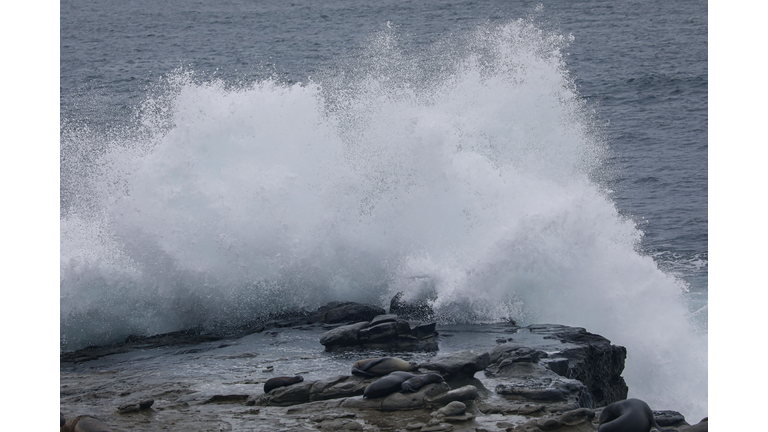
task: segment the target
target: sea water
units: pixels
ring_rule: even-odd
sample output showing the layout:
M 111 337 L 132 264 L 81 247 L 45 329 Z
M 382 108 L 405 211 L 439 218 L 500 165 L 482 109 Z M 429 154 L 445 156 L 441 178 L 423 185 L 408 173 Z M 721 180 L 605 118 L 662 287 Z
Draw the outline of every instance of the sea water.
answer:
M 395 292 L 431 301 L 442 322 L 477 323 L 514 319 L 522 324 L 550 322 L 583 327 L 629 349 L 625 373 L 631 396 L 683 412 L 693 422 L 707 414 L 706 3 L 694 2 L 646 10 L 647 6 L 594 3 L 506 3 L 396 2 L 367 5 L 339 1 L 320 6 L 309 3 L 234 2 L 223 4 L 179 2 L 161 7 L 142 2 L 62 3 L 61 250 L 61 349 L 116 342 L 131 334 L 155 334 L 197 326 L 219 330 L 285 309 L 314 308 L 333 300 L 353 300 L 386 306 Z

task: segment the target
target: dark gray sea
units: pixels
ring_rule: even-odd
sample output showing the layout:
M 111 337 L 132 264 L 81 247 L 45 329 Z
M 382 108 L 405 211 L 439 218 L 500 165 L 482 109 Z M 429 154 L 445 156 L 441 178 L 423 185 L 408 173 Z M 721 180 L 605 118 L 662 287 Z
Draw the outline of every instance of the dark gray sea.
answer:
M 446 322 L 490 322 L 512 317 L 521 323 L 550 322 L 582 326 L 629 348 L 626 379 L 639 397 L 664 389 L 670 401 L 700 401 L 691 411 L 706 413 L 707 371 L 708 206 L 707 139 L 708 39 L 707 2 L 511 1 L 224 1 L 60 1 L 61 212 L 61 343 L 64 350 L 120 340 L 130 334 L 154 334 L 202 325 L 215 330 L 289 308 L 311 308 L 332 300 L 366 301 L 386 306 L 394 293 L 428 298 Z

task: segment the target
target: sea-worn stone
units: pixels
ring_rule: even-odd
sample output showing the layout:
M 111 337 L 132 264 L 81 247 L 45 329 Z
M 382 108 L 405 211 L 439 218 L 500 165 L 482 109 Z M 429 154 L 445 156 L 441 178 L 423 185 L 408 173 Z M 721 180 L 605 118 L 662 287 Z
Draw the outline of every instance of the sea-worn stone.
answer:
M 420 323 L 415 326 L 411 330 L 411 334 L 418 339 L 423 339 L 436 336 L 436 325 L 435 321 L 430 323 Z
M 653 415 L 656 422 L 659 426 L 668 426 L 677 427 L 685 425 L 689 424 L 685 421 L 685 417 L 680 413 L 676 411 L 666 410 L 653 410 Z
M 489 356 L 490 361 L 489 370 L 492 374 L 497 376 L 503 374 L 503 370 L 506 365 L 516 362 L 539 362 L 540 358 L 547 357 L 547 353 L 542 351 L 533 349 L 516 343 L 505 343 L 492 349 Z
M 578 381 L 562 377 L 540 365 L 531 363 L 515 363 L 516 373 L 505 376 L 508 381 L 495 387 L 494 391 L 498 394 L 517 399 L 525 399 L 538 402 L 572 402 L 578 407 L 592 408 L 593 404 L 588 390 L 585 385 Z
M 325 420 L 331 419 L 346 418 L 355 418 L 357 414 L 348 412 L 333 412 L 329 413 L 316 414 L 309 417 L 310 421 L 317 422 L 321 422 Z
M 423 387 L 418 391 L 413 393 L 402 393 L 398 392 L 390 394 L 382 400 L 380 409 L 384 411 L 394 411 L 420 409 L 427 406 L 427 399 L 446 392 L 451 389 L 446 383 L 440 382 L 427 385 Z
M 364 410 L 368 409 L 381 410 L 381 404 L 384 399 L 364 399 L 363 396 L 356 396 L 354 397 L 350 397 L 343 400 L 340 405 L 341 408 L 351 408 Z
M 570 411 L 569 411 L 560 416 L 559 421 L 567 425 L 574 425 L 588 421 L 592 421 L 595 417 L 596 413 L 592 410 L 587 408 L 582 408 Z
M 440 356 L 432 360 L 421 365 L 423 368 L 437 371 L 447 379 L 458 378 L 472 378 L 476 372 L 484 370 L 489 365 L 490 357 L 488 352 L 479 352 L 472 350 L 465 350 L 458 352 Z
M 338 327 L 330 330 L 322 335 L 319 342 L 327 348 L 330 346 L 353 346 L 359 344 L 358 333 L 363 328 L 368 325 L 368 322 L 364 321 L 362 322 L 358 322 L 354 324 Z
M 466 405 L 463 403 L 458 401 L 454 401 L 441 408 L 431 414 L 432 417 L 441 418 L 451 416 L 459 416 L 463 415 L 466 411 Z
M 588 387 L 594 406 L 605 406 L 614 402 L 626 399 L 628 392 L 628 388 L 621 374 L 624 368 L 627 353 L 626 348 L 620 346 L 612 345 L 610 341 L 602 336 L 587 332 L 584 328 L 550 324 L 542 324 L 525 327 L 533 333 L 543 335 L 547 338 L 551 338 L 569 345 L 556 354 L 550 355 L 552 359 L 564 358 L 568 359 L 568 369 L 563 373 L 562 363 L 554 366 L 552 370 L 565 377 L 578 380 Z
M 409 323 L 404 320 L 396 320 L 396 333 L 399 338 L 415 338 L 412 333 L 412 330 Z M 433 334 L 432 336 L 434 336 L 434 332 Z
M 318 309 L 314 316 L 322 322 L 330 324 L 337 323 L 352 323 L 364 321 L 369 322 L 377 316 L 387 314 L 383 308 L 371 305 L 352 302 L 332 302 Z
M 368 326 L 373 326 L 384 323 L 391 322 L 395 322 L 398 320 L 398 316 L 393 314 L 386 314 L 382 315 L 379 315 L 375 317 L 370 321 Z
M 596 426 L 592 422 L 595 416 L 595 412 L 591 409 L 579 408 L 581 409 L 572 410 L 564 413 L 558 417 L 546 417 L 533 419 L 522 425 L 512 428 L 506 429 L 516 432 L 538 432 L 542 431 L 547 432 L 553 431 L 560 432 L 593 432 L 597 430 Z
M 364 328 L 358 331 L 358 340 L 363 343 L 367 342 L 384 341 L 397 337 L 397 322 L 387 322 Z
M 424 407 L 424 397 L 423 393 L 403 393 L 397 392 L 389 395 L 384 398 L 381 403 L 381 411 L 401 411 L 418 409 Z
M 310 389 L 310 401 L 316 401 L 356 396 L 362 395 L 365 389 L 374 380 L 355 376 L 348 376 L 341 375 L 316 381 Z
M 419 337 L 414 336 L 408 322 L 404 320 L 396 319 L 395 315 L 380 315 L 370 322 L 361 322 L 332 329 L 323 334 L 320 339 L 320 343 L 325 346 L 327 351 L 339 348 L 356 346 L 357 347 L 366 347 L 372 349 L 388 349 L 430 351 L 437 350 L 436 333 L 433 326 L 419 329 Z M 427 334 L 431 327 L 433 333 Z

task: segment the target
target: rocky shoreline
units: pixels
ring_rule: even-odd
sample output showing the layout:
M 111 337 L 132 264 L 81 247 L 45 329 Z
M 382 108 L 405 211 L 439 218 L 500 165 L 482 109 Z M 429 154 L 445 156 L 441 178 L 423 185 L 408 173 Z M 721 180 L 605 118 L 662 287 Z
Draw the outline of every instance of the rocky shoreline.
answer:
M 627 350 L 583 329 L 554 324 L 519 326 L 512 322 L 483 327 L 468 340 L 477 340 L 477 347 L 441 352 L 437 343 L 461 332 L 426 321 L 432 317 L 424 305 L 408 306 L 395 296 L 389 314 L 382 308 L 349 302 L 331 304 L 312 312 L 299 312 L 225 334 L 207 334 L 201 328 L 149 337 L 130 337 L 121 343 L 106 347 L 91 347 L 61 354 L 61 393 L 62 431 L 140 430 L 369 431 L 527 431 L 596 431 L 602 408 L 627 398 L 628 388 L 622 377 Z M 324 351 L 275 359 L 266 367 L 248 341 L 265 341 L 270 352 L 283 349 L 276 330 L 283 329 L 301 343 L 318 334 L 316 342 Z M 364 397 L 365 390 L 394 370 L 401 370 L 402 378 L 417 377 L 426 383 L 421 387 L 401 391 L 399 382 L 378 397 Z M 679 412 L 653 411 L 657 424 L 667 429 L 691 432 L 707 431 L 707 420 L 690 425 Z M 411 355 L 422 361 L 387 360 L 383 369 L 360 377 L 352 367 L 374 358 L 396 358 Z M 265 393 L 263 384 L 268 380 L 283 384 Z M 285 364 L 294 372 L 274 380 Z M 479 336 L 492 337 L 490 345 L 483 349 Z M 187 370 L 212 364 L 204 374 Z M 178 362 L 174 355 L 192 359 Z M 256 379 L 254 366 L 262 368 Z M 306 371 L 306 377 L 290 379 Z M 339 373 L 346 363 L 348 370 Z

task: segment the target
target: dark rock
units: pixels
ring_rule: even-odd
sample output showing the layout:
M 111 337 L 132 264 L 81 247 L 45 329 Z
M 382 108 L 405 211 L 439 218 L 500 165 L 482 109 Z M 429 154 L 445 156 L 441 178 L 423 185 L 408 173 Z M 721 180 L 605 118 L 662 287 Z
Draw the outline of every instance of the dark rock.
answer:
M 418 339 L 423 339 L 433 337 L 437 334 L 436 329 L 436 323 L 432 322 L 432 323 L 421 324 L 416 325 L 411 331 L 412 335 Z
M 621 374 L 624 368 L 627 351 L 624 347 L 612 345 L 609 340 L 599 335 L 590 333 L 582 328 L 546 324 L 542 325 L 534 325 L 526 327 L 533 333 L 546 335 L 561 342 L 573 345 L 550 357 L 568 359 L 568 368 L 565 374 L 560 373 L 564 370 L 562 363 L 555 366 L 552 370 L 565 377 L 575 379 L 587 385 L 595 406 L 605 406 L 614 402 L 626 399 L 628 392 L 628 388 Z
M 428 334 L 430 326 L 419 328 L 419 338 L 414 336 L 407 321 L 392 319 L 393 315 L 380 315 L 370 322 L 360 322 L 355 324 L 333 328 L 321 336 L 320 342 L 329 351 L 339 348 L 354 347 L 363 347 L 371 349 L 390 349 L 430 351 L 437 350 L 436 332 L 434 332 L 434 322 L 431 326 L 432 333 Z
M 486 371 L 486 375 L 491 376 L 504 376 L 507 369 L 511 367 L 515 363 L 538 363 L 541 358 L 549 356 L 545 352 L 526 347 L 516 343 L 507 343 L 495 347 L 490 353 L 490 363 Z M 561 371 L 563 369 L 561 364 Z
M 544 403 L 572 403 L 576 407 L 592 408 L 594 405 L 587 387 L 579 381 L 560 376 L 541 364 L 526 362 L 514 362 L 509 364 L 503 370 L 501 377 L 505 378 L 506 382 L 498 385 L 494 388 L 496 393 L 515 400 L 524 399 Z
M 358 323 L 335 328 L 323 334 L 320 339 L 320 343 L 328 348 L 330 345 L 331 347 L 338 346 L 353 346 L 359 344 L 358 334 L 361 329 L 368 325 L 368 322 L 358 322 Z
M 345 376 L 341 375 L 332 378 L 316 381 L 310 390 L 310 401 L 316 401 L 325 400 L 363 395 L 365 388 L 374 380 L 353 376 Z
M 485 352 L 481 353 L 471 350 L 466 350 L 441 356 L 421 365 L 423 368 L 437 371 L 447 379 L 469 377 L 473 377 L 476 372 L 484 370 L 489 365 L 490 359 L 489 353 Z
M 425 298 L 414 302 L 407 302 L 403 300 L 403 292 L 398 292 L 391 300 L 389 314 L 395 314 L 404 319 L 421 320 L 430 320 L 434 318 L 435 314 L 433 309 Z
M 401 338 L 405 337 L 406 338 L 410 338 L 414 337 L 412 331 L 408 322 L 404 320 L 397 320 L 396 323 L 396 330 L 397 336 Z M 433 335 L 434 337 L 434 332 Z
M 334 302 L 319 308 L 313 316 L 318 317 L 322 317 L 321 322 L 332 324 L 345 322 L 352 323 L 364 321 L 369 322 L 378 316 L 386 314 L 386 311 L 380 307 L 352 302 L 342 302 L 340 303 Z
M 653 410 L 653 414 L 654 418 L 659 426 L 668 426 L 677 427 L 685 425 L 688 425 L 683 415 L 677 411 L 663 410 Z
M 373 326 L 384 323 L 391 322 L 395 322 L 399 319 L 397 315 L 387 314 L 384 315 L 380 315 L 375 317 L 370 321 L 369 326 Z
M 591 410 L 583 408 L 566 412 L 559 417 L 549 417 L 533 419 L 522 425 L 515 427 L 508 427 L 506 430 L 516 432 L 538 432 L 542 431 L 573 432 L 595 432 L 597 428 L 593 425 L 592 420 L 595 416 L 595 412 Z
M 586 421 L 590 421 L 590 422 L 594 419 L 596 414 L 593 410 L 586 408 L 582 408 L 570 411 L 563 414 L 559 419 L 560 422 L 567 425 L 575 425 Z
M 533 325 L 519 329 L 514 342 L 496 346 L 490 353 L 490 364 L 486 370 L 486 375 L 492 377 L 512 377 L 522 373 L 518 363 L 529 363 L 543 365 L 557 375 L 581 382 L 588 389 L 588 398 L 585 394 L 579 403 L 582 407 L 604 406 L 616 401 L 626 399 L 628 389 L 621 375 L 623 371 L 626 354 L 626 348 L 613 345 L 604 337 L 587 332 L 582 328 L 549 324 Z M 525 394 L 539 398 L 547 394 L 553 398 L 558 391 L 550 389 L 542 392 L 536 391 Z
M 345 376 L 341 375 L 322 380 L 308 381 L 274 389 L 269 393 L 248 400 L 247 405 L 276 406 L 288 406 L 311 402 L 316 402 L 362 395 L 366 387 L 375 380 L 354 376 Z
M 361 343 L 380 341 L 387 341 L 397 337 L 397 322 L 387 322 L 384 323 L 364 328 L 358 331 L 358 339 Z

